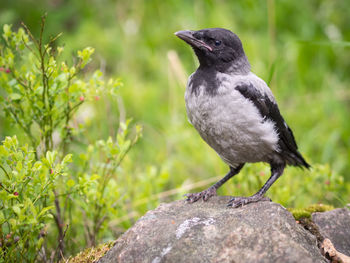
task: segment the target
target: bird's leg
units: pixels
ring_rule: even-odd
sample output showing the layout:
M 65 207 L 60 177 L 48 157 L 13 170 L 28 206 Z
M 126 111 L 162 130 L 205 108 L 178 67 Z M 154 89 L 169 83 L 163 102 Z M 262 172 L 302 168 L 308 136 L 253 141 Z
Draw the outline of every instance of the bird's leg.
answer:
M 245 164 L 239 164 L 236 168 L 230 167 L 230 171 L 220 180 L 216 183 L 207 189 L 201 192 L 195 193 L 184 194 L 188 198 L 185 200 L 191 203 L 195 202 L 200 199 L 202 198 L 205 202 L 206 201 L 211 197 L 216 195 L 216 190 L 228 180 L 235 175 L 238 174 L 244 165 Z
M 266 192 L 271 186 L 282 174 L 285 167 L 285 166 L 284 162 L 283 164 L 271 164 L 271 176 L 259 191 L 255 194 L 249 197 L 234 197 L 228 202 L 228 206 L 235 208 L 254 202 L 263 201 L 272 201 L 269 198 L 264 196 Z

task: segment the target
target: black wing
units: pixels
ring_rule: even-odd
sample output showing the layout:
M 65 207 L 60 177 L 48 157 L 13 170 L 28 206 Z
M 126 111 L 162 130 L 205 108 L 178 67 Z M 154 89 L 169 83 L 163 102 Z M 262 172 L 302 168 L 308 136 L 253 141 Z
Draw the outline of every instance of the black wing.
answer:
M 274 124 L 279 136 L 279 145 L 280 153 L 289 164 L 297 166 L 303 166 L 309 168 L 310 166 L 304 159 L 298 150 L 298 146 L 297 145 L 292 131 L 287 124 L 280 113 L 278 106 L 274 101 L 269 98 L 267 94 L 263 94 L 258 90 L 251 84 L 244 84 L 235 87 L 235 89 L 241 93 L 244 97 L 248 99 L 256 106 L 263 118 L 271 120 Z

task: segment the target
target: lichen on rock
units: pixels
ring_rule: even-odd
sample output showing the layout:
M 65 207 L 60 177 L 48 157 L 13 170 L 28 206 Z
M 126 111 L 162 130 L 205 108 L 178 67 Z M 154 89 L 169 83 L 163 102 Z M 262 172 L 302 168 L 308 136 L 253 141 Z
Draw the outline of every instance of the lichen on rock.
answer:
M 190 205 L 182 200 L 166 204 L 162 204 L 156 209 L 148 212 L 132 227 L 117 240 L 115 244 L 105 256 L 98 261 L 99 263 L 116 262 L 148 262 L 152 263 L 171 262 L 218 262 L 222 263 L 243 262 L 329 262 L 322 256 L 318 247 L 316 237 L 299 225 L 288 211 L 281 205 L 270 202 L 263 202 L 253 203 L 237 209 L 229 208 L 225 205 L 230 197 L 212 197 L 208 202 L 199 201 Z

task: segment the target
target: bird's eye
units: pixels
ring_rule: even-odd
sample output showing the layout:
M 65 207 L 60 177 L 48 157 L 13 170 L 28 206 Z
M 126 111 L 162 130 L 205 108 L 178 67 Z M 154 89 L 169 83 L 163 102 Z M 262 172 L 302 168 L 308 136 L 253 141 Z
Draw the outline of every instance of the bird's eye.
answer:
M 220 40 L 216 40 L 215 42 L 215 46 L 220 46 L 221 45 L 221 41 Z

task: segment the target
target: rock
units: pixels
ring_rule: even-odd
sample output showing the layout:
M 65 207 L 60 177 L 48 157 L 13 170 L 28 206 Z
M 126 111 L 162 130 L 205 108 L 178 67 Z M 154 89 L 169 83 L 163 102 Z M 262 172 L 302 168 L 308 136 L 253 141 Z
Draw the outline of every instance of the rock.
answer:
M 240 208 L 233 209 L 225 206 L 230 197 L 214 197 L 206 202 L 201 201 L 189 204 L 182 200 L 167 204 L 162 204 L 156 209 L 148 212 L 132 227 L 119 238 L 107 254 L 97 262 L 99 263 L 116 262 L 147 262 L 151 263 L 170 262 L 218 262 L 223 263 L 228 262 L 232 263 L 259 262 L 328 262 L 321 254 L 314 236 L 296 223 L 293 217 L 285 208 L 278 204 L 270 202 L 263 202 L 253 203 Z
M 350 257 L 350 211 L 345 208 L 340 208 L 325 212 L 319 213 L 312 213 L 312 219 L 317 226 L 318 226 L 319 230 L 323 237 L 330 239 L 334 246 L 337 251 L 342 253 Z

